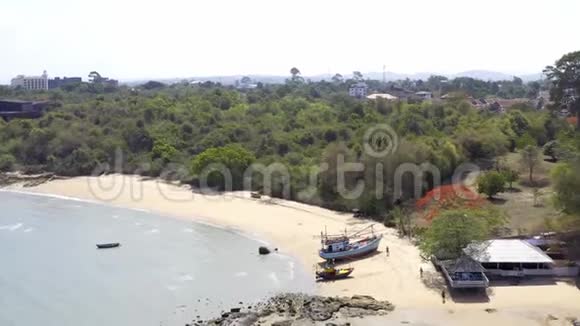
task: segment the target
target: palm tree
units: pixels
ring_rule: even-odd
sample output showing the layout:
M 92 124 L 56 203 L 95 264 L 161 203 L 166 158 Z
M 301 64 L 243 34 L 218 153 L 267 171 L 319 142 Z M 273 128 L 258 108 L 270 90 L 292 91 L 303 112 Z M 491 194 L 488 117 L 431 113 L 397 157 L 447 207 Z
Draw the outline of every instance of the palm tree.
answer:
M 340 84 L 343 80 L 343 76 L 340 74 L 339 73 L 335 74 L 332 78 L 332 81 L 338 84 L 339 82 Z
M 299 76 L 301 73 L 299 69 L 295 67 L 291 68 L 290 72 L 292 76 L 292 80 L 296 80 Z

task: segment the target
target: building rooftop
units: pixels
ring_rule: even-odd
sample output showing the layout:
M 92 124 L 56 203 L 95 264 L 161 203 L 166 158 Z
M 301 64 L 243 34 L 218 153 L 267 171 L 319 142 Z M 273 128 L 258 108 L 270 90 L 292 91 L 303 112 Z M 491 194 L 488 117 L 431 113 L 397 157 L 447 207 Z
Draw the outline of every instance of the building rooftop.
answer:
M 497 239 L 495 240 L 490 240 L 478 243 L 471 244 L 464 249 L 465 253 L 480 263 L 553 263 L 553 260 L 540 249 L 530 244 L 526 240 L 512 239 Z
M 0 99 L 0 102 L 3 103 L 20 104 L 24 104 L 33 103 L 33 101 L 20 100 L 14 99 Z
M 351 88 L 355 87 L 358 88 L 368 88 L 367 84 L 363 82 L 359 82 L 357 83 L 356 83 L 350 86 Z
M 481 264 L 470 257 L 466 255 L 462 255 L 459 259 L 455 260 L 449 260 L 441 261 L 441 264 L 446 268 L 449 273 L 475 273 L 479 272 L 480 273 L 485 271 Z
M 377 93 L 375 94 L 371 94 L 367 96 L 367 99 L 373 99 L 382 98 L 388 100 L 395 100 L 399 98 L 397 97 L 387 93 Z

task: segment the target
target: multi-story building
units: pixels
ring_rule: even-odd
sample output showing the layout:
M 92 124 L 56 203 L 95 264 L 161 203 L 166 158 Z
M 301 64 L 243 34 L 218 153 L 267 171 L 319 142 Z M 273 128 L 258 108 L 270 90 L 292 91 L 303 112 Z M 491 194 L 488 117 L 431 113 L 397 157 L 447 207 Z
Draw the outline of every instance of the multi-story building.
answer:
M 59 88 L 64 86 L 71 85 L 76 85 L 82 83 L 82 78 L 80 77 L 67 77 L 59 78 L 61 77 L 56 77 L 53 79 L 49 79 L 48 82 L 48 88 L 51 89 Z
M 349 95 L 353 97 L 359 98 L 363 98 L 367 96 L 367 94 L 368 86 L 363 82 L 359 82 L 349 87 Z
M 11 86 L 16 87 L 21 87 L 28 90 L 48 90 L 48 76 L 45 70 L 41 76 L 31 76 L 19 75 L 11 80 Z

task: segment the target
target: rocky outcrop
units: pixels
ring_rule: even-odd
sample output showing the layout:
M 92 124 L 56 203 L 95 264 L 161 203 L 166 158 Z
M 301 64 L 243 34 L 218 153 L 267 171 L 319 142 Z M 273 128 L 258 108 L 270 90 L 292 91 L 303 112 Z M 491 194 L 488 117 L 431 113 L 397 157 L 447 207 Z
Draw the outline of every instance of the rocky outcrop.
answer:
M 282 294 L 274 297 L 266 301 L 255 306 L 253 310 L 230 313 L 219 318 L 201 323 L 194 323 L 194 325 L 241 325 L 268 324 L 282 326 L 290 326 L 297 320 L 315 322 L 321 322 L 330 321 L 326 324 L 333 325 L 345 325 L 335 321 L 344 318 L 350 318 L 361 317 L 372 315 L 385 315 L 395 308 L 390 302 L 384 301 L 379 301 L 369 296 L 337 297 L 332 297 L 312 296 L 300 294 Z
M 23 174 L 19 172 L 7 172 L 5 173 L 0 173 L 0 186 L 6 186 L 14 184 L 20 184 L 24 187 L 34 187 L 46 182 L 51 181 L 57 177 L 52 173 L 46 173 L 30 175 L 28 174 Z

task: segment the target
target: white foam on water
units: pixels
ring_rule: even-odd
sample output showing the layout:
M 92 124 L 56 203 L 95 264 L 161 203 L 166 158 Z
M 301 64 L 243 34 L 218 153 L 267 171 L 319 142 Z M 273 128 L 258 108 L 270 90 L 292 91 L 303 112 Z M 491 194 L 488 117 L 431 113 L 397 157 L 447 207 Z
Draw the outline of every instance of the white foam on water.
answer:
M 119 217 L 119 215 L 112 215 L 113 220 L 114 219 L 118 219 Z
M 24 225 L 21 223 L 19 223 L 14 225 L 8 230 L 13 231 L 14 231 L 22 227 Z
M 110 201 L 104 200 L 97 200 L 87 199 L 69 196 L 55 194 L 34 192 L 32 191 L 26 191 L 15 189 L 0 189 L 0 192 L 21 194 L 42 197 L 65 200 L 70 201 L 74 201 L 82 203 L 87 203 L 99 205 L 104 206 L 115 207 L 141 212 L 148 213 L 152 213 L 152 211 L 147 209 L 130 207 L 125 206 L 121 205 L 117 205 Z M 81 205 L 70 205 L 75 208 L 82 207 Z
M 179 288 L 177 286 L 169 285 L 165 287 L 170 291 L 175 291 Z
M 33 192 L 29 191 L 25 191 L 13 189 L 0 189 L 0 192 L 16 193 L 41 197 L 46 197 L 71 201 L 83 202 L 87 203 L 98 204 L 102 204 L 104 203 L 98 201 L 87 199 L 83 199 L 75 197 L 61 195 L 44 193 Z
M 275 285 L 278 286 L 280 285 L 280 281 L 278 277 L 275 272 L 271 272 L 268 276 L 268 278 L 272 280 Z
M 289 261 L 288 263 L 289 269 L 289 278 L 290 280 L 294 280 L 295 276 L 295 263 L 293 261 Z
M 28 228 L 22 231 L 26 233 L 33 231 L 32 230 L 34 229 L 32 228 Z
M 139 222 L 135 222 L 135 225 L 138 226 L 142 226 L 143 224 Z
M 247 277 L 248 275 L 248 273 L 246 272 L 238 272 L 233 275 L 236 277 Z
M 153 234 L 161 232 L 158 230 L 160 229 L 154 229 L 156 228 L 149 230 L 144 233 L 147 234 Z
M 193 233 L 194 231 L 193 229 L 189 228 L 185 228 L 184 227 L 183 232 L 188 233 Z
M 24 225 L 21 223 L 16 223 L 18 224 L 8 225 L 0 226 L 0 230 L 5 230 L 14 231 L 22 227 Z
M 185 274 L 179 277 L 179 281 L 183 282 L 188 281 L 193 281 L 194 279 L 195 278 L 191 275 L 189 274 Z

